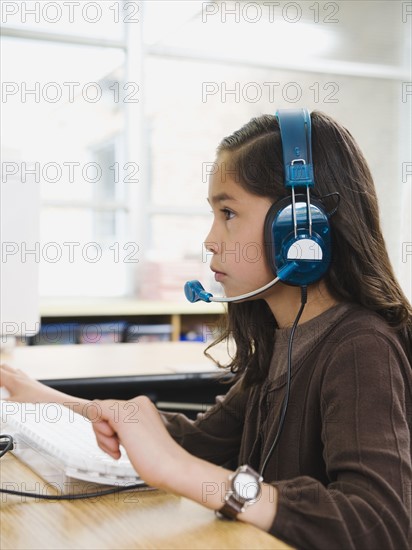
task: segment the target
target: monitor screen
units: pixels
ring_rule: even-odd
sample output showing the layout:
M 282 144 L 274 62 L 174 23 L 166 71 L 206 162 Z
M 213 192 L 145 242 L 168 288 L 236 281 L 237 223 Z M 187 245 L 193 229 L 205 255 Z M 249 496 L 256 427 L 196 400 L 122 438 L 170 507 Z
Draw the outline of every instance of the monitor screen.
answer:
M 14 179 L 2 178 L 0 202 L 1 213 L 0 230 L 1 247 L 0 254 L 0 329 L 1 343 L 3 344 L 17 336 L 31 336 L 37 333 L 40 327 L 38 279 L 40 256 L 39 227 L 39 211 L 40 203 L 39 184 L 30 182 L 24 182 Z

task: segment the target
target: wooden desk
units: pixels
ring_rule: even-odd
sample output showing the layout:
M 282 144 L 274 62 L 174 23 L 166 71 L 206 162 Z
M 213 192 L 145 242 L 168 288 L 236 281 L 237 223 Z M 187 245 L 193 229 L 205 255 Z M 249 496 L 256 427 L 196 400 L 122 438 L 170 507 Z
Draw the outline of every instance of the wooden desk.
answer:
M 207 344 L 191 342 L 160 342 L 158 343 L 140 343 L 96 344 L 15 347 L 9 354 L 2 353 L 1 361 L 21 370 L 34 378 L 41 380 L 50 386 L 71 395 L 88 399 L 100 398 L 129 399 L 139 394 L 147 394 L 162 410 L 189 410 L 192 416 L 206 404 L 213 403 L 216 395 L 226 393 L 230 386 L 221 384 L 217 381 L 224 373 L 202 354 Z M 228 360 L 226 345 L 213 352 L 225 364 Z M 180 409 L 175 403 L 182 404 Z
M 265 548 L 286 550 L 290 547 L 264 532 L 240 522 L 228 522 L 216 519 L 211 511 L 186 499 L 159 491 L 149 492 L 132 492 L 80 501 L 45 501 L 1 494 L 0 515 L 0 548 L 4 550 L 71 549 L 137 549 L 142 548 L 181 549 L 216 548 L 257 549 Z M 0 460 L 0 480 L 1 486 L 34 492 L 43 489 L 45 482 L 10 454 Z

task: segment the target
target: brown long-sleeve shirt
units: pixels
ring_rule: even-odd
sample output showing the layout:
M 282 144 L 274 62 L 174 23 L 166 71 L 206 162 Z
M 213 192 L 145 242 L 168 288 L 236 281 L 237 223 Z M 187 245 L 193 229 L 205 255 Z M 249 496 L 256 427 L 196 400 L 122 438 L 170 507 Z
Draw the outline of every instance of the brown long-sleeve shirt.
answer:
M 307 549 L 411 549 L 411 505 L 412 483 L 411 450 L 412 368 L 395 334 L 379 316 L 357 305 L 340 304 L 298 327 L 294 340 L 292 356 L 292 377 L 289 407 L 280 440 L 267 465 L 264 475 L 265 482 L 276 485 L 279 497 L 277 514 L 269 532 L 295 547 Z M 287 346 L 290 329 L 278 329 L 267 381 L 242 392 L 238 381 L 224 397 L 218 397 L 213 407 L 193 421 L 180 414 L 164 414 L 164 420 L 171 435 L 189 452 L 217 464 L 234 467 L 246 463 L 260 470 L 276 435 L 286 384 Z

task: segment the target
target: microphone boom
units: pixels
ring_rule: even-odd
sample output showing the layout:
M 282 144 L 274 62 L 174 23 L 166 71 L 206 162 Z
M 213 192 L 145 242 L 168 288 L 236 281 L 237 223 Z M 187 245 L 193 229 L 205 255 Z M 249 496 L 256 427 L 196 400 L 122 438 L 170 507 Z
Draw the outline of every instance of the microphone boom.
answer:
M 291 272 L 295 270 L 299 265 L 293 261 L 288 263 L 279 270 L 276 278 L 265 285 L 251 292 L 233 297 L 214 297 L 211 293 L 207 292 L 199 281 L 195 280 L 186 282 L 184 289 L 185 295 L 189 302 L 194 303 L 198 301 L 211 302 L 234 302 L 243 300 L 257 295 L 267 290 L 284 279 L 287 279 Z

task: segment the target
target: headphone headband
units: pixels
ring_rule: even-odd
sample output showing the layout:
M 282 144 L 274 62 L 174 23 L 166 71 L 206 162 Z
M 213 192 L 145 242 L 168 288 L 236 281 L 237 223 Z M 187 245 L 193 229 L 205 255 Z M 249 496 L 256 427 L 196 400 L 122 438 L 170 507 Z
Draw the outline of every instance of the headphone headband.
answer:
M 311 121 L 308 109 L 280 109 L 276 113 L 280 128 L 282 142 L 285 180 L 285 187 L 314 187 L 314 182 L 311 143 Z
M 285 283 L 298 286 L 304 286 L 314 283 L 323 277 L 329 268 L 331 257 L 331 239 L 328 215 L 321 202 L 311 199 L 309 190 L 315 186 L 311 142 L 311 119 L 308 109 L 283 109 L 276 112 L 280 130 L 284 165 L 284 184 L 291 192 L 290 196 L 272 205 L 267 214 L 265 222 L 265 241 L 268 246 L 268 260 L 273 273 L 280 275 L 287 266 L 293 263 L 295 267 L 292 272 L 282 276 L 281 280 Z M 302 192 L 296 196 L 295 188 L 301 188 Z

